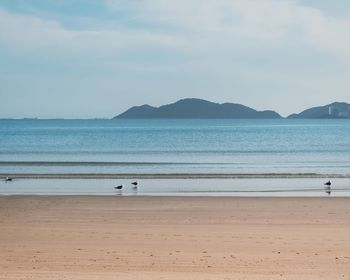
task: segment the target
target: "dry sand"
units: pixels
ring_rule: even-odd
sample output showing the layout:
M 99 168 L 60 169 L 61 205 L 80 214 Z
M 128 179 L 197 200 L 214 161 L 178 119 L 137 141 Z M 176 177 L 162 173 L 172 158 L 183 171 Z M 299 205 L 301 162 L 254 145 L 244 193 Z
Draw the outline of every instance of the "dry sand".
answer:
M 85 279 L 250 279 L 293 279 L 297 280 L 306 279 L 350 279 L 350 198 L 202 198 L 151 197 L 23 196 L 0 197 L 0 279 Z

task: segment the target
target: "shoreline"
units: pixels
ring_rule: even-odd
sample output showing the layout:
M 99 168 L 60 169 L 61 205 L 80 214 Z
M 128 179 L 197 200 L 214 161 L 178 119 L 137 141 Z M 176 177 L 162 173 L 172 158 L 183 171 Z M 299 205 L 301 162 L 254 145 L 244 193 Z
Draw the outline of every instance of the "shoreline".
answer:
M 223 177 L 219 178 L 215 177 L 196 178 L 179 176 L 180 177 L 148 177 L 132 176 L 111 178 L 109 177 L 85 177 L 75 176 L 71 177 L 59 176 L 55 175 L 51 177 L 33 177 L 29 178 L 13 176 L 11 182 L 6 182 L 5 177 L 0 178 L 0 195 L 7 195 L 94 195 L 98 196 L 102 195 L 119 196 L 183 196 L 181 197 L 190 196 L 194 197 L 201 196 L 212 196 L 223 197 L 227 196 L 244 197 L 258 197 L 262 196 L 267 197 L 285 196 L 296 197 L 308 197 L 312 196 L 319 197 L 327 196 L 350 197 L 350 178 L 310 177 L 261 177 L 230 178 Z M 325 187 L 324 183 L 330 179 L 332 183 L 331 188 Z M 131 184 L 137 180 L 139 183 L 138 188 Z M 122 186 L 122 190 L 116 188 L 116 186 Z

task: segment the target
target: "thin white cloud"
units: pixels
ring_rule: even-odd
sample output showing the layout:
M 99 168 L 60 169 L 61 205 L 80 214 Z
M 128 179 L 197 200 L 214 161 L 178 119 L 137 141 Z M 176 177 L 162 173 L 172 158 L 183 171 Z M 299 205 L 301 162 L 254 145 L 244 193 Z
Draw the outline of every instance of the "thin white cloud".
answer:
M 117 13 L 128 13 L 133 20 L 145 23 L 156 23 L 160 25 L 170 26 L 179 28 L 184 33 L 191 31 L 195 38 L 201 34 L 207 36 L 208 41 L 217 39 L 219 33 L 222 43 L 236 44 L 237 40 L 252 39 L 258 42 L 277 44 L 281 41 L 296 40 L 298 44 L 305 45 L 321 50 L 340 57 L 350 58 L 350 19 L 332 17 L 315 8 L 302 5 L 300 1 L 292 0 L 190 0 L 183 1 L 155 0 L 124 1 L 120 0 L 105 0 L 109 7 Z
M 0 42 L 10 48 L 29 50 L 39 48 L 52 48 L 53 50 L 74 51 L 112 52 L 124 49 L 140 49 L 146 47 L 163 48 L 171 50 L 178 49 L 185 51 L 203 51 L 208 53 L 215 52 L 215 48 L 233 50 L 252 40 L 259 44 L 275 47 L 289 42 L 302 47 L 308 47 L 334 55 L 342 60 L 350 58 L 350 19 L 329 17 L 319 10 L 301 5 L 299 1 L 285 0 L 188 0 L 184 1 L 152 0 L 125 1 L 121 0 L 106 0 L 107 6 L 117 13 L 122 14 L 130 20 L 138 22 L 137 27 L 117 22 L 112 27 L 104 28 L 101 24 L 98 30 L 75 30 L 65 28 L 57 22 L 43 19 L 28 15 L 16 14 L 0 9 Z M 149 27 L 150 22 L 164 29 Z
M 35 50 L 43 50 L 54 53 L 58 52 L 92 54 L 105 53 L 117 54 L 122 51 L 142 48 L 159 47 L 172 49 L 180 46 L 184 43 L 178 38 L 166 34 L 154 33 L 144 30 L 126 29 L 122 26 L 113 30 L 109 29 L 103 30 L 77 30 L 65 28 L 57 22 L 38 18 L 30 15 L 14 14 L 0 8 L 0 44 L 13 51 L 29 52 Z

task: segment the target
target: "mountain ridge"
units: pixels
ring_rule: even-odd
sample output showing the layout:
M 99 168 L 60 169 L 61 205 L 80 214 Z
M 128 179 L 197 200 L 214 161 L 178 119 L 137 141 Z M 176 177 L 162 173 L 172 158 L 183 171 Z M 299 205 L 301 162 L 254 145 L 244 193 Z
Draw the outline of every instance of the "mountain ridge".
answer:
M 242 118 L 250 118 L 254 119 L 263 118 L 282 118 L 277 112 L 270 110 L 258 111 L 242 104 L 230 103 L 218 103 L 196 98 L 184 98 L 172 103 L 156 107 L 151 106 L 147 104 L 139 106 L 134 106 L 122 113 L 114 117 L 113 119 L 131 118 L 185 118 L 196 119 L 194 118 L 202 119 L 206 118 L 210 119 L 221 118 L 233 119 Z
M 307 118 L 316 119 L 350 119 L 350 104 L 345 102 L 334 102 L 327 105 L 309 108 L 299 113 L 295 113 L 288 116 L 287 118 L 292 119 L 303 119 Z
M 211 119 L 215 118 L 232 119 L 246 118 L 255 119 L 270 119 L 283 118 L 280 114 L 272 110 L 267 110 L 259 111 L 241 104 L 225 102 L 226 103 L 218 103 L 196 98 L 185 98 L 172 103 L 156 107 L 146 104 L 139 106 L 134 106 L 122 113 L 112 118 L 115 119 L 138 118 L 142 119 L 149 118 L 153 119 L 170 118 L 177 118 L 182 119 L 186 118 L 193 119 L 195 118 L 202 119 L 206 118 Z M 300 118 L 307 119 L 350 119 L 350 104 L 345 102 L 334 102 L 327 105 L 308 108 L 299 113 L 294 113 L 284 118 L 289 119 L 296 119 Z

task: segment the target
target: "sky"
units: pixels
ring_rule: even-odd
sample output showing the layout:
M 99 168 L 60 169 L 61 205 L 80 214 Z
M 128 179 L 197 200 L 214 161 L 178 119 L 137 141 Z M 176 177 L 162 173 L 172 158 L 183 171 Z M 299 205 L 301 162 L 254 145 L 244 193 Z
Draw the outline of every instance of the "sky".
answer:
M 324 105 L 336 101 L 350 102 L 350 0 L 308 0 L 55 0 L 0 0 L 0 118 L 19 118 L 28 117 L 51 118 L 110 118 L 135 105 L 149 104 L 155 106 L 171 103 L 186 97 L 200 98 L 221 103 L 228 102 L 244 104 L 258 110 L 274 109 L 284 116 L 315 106 Z

